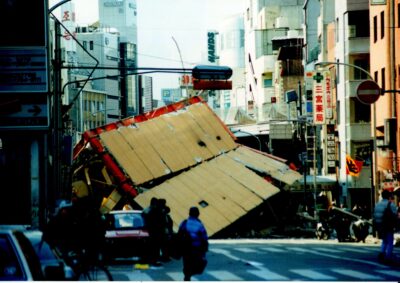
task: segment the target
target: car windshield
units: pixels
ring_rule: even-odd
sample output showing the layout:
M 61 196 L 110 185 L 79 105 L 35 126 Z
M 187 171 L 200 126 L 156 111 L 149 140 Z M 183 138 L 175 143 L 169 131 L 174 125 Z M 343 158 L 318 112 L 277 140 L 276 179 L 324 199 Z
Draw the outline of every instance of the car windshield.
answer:
M 15 251 L 9 239 L 6 235 L 0 235 L 0 281 L 5 280 L 24 280 L 26 279 L 21 269 L 20 263 L 17 258 Z
M 26 235 L 27 237 L 30 241 L 37 255 L 38 255 L 40 260 L 53 260 L 57 259 L 50 247 L 46 242 L 42 240 L 41 234 L 35 233 L 27 233 Z
M 137 213 L 127 213 L 125 214 L 114 214 L 114 227 L 117 229 L 121 229 L 134 228 L 136 229 L 141 228 L 144 226 L 144 222 L 142 217 L 141 214 Z

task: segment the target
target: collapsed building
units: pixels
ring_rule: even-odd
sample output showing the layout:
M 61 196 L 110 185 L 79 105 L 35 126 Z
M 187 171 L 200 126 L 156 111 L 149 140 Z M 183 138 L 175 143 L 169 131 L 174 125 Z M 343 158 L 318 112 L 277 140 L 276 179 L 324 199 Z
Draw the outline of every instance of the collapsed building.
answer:
M 114 209 L 120 209 L 127 204 L 134 208 L 146 208 L 153 197 L 165 199 L 171 210 L 170 214 L 174 222 L 174 230 L 188 215 L 188 211 L 191 206 L 199 206 L 202 220 L 210 237 L 234 223 L 273 196 L 285 190 L 303 176 L 293 170 L 282 160 L 273 156 L 236 143 L 236 138 L 202 99 L 197 96 L 156 109 L 150 112 L 121 120 L 83 133 L 81 141 L 74 148 L 74 160 L 73 189 L 78 195 L 94 194 L 103 213 Z

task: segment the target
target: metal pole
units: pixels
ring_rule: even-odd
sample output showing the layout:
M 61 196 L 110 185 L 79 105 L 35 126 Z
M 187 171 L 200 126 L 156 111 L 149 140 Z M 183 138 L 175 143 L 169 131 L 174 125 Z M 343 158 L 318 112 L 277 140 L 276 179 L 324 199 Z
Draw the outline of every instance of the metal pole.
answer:
M 314 169 L 313 175 L 314 193 L 314 219 L 317 215 L 316 198 L 317 196 L 316 194 L 317 192 L 316 172 L 316 133 L 315 126 L 313 126 L 314 130 L 313 141 L 313 171 Z
M 372 193 L 374 197 L 371 201 L 371 202 L 375 202 L 376 196 L 376 191 L 378 187 L 377 178 L 378 167 L 377 152 L 376 131 L 376 103 L 373 103 L 373 136 L 374 164 L 373 169 L 374 167 L 373 182 L 373 187 L 370 189 L 374 192 Z M 368 75 L 369 78 L 374 81 L 374 79 L 370 73 L 366 70 L 360 67 L 353 64 L 348 63 L 336 62 L 331 62 L 325 61 L 327 62 L 318 62 L 314 65 L 331 65 L 329 64 L 337 65 L 341 65 L 355 68 L 363 72 Z M 370 209 L 373 210 L 373 204 Z M 388 91 L 383 91 L 386 92 Z

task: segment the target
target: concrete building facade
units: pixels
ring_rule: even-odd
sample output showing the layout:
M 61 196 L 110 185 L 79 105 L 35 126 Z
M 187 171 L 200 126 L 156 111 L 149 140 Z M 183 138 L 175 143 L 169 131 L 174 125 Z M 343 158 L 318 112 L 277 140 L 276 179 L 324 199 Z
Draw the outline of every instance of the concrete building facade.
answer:
M 376 156 L 377 160 L 377 165 L 375 169 L 377 183 L 376 198 L 378 197 L 378 189 L 387 189 L 392 190 L 399 186 L 399 147 L 400 143 L 399 132 L 399 118 L 400 104 L 398 98 L 400 86 L 400 54 L 399 50 L 400 30 L 400 0 L 389 0 L 387 1 L 371 1 L 370 6 L 370 13 L 369 17 L 371 34 L 370 38 L 371 54 L 371 66 L 370 71 L 374 81 L 379 85 L 383 92 L 372 111 L 372 116 L 376 118 L 376 123 L 372 128 L 373 133 L 375 130 L 376 138 L 377 152 Z

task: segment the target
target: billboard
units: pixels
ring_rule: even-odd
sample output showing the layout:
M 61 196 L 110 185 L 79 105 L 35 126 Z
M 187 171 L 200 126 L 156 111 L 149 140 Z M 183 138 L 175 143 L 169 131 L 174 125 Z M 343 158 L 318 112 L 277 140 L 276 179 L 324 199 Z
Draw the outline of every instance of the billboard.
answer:
M 6 1 L 0 1 L 0 24 L 3 28 L 0 40 L 0 93 L 11 93 L 18 92 L 22 93 L 43 92 L 48 92 L 48 62 L 47 39 L 47 25 L 48 19 L 47 8 L 47 1 L 43 0 L 31 0 L 27 1 L 21 0 L 8 0 Z

